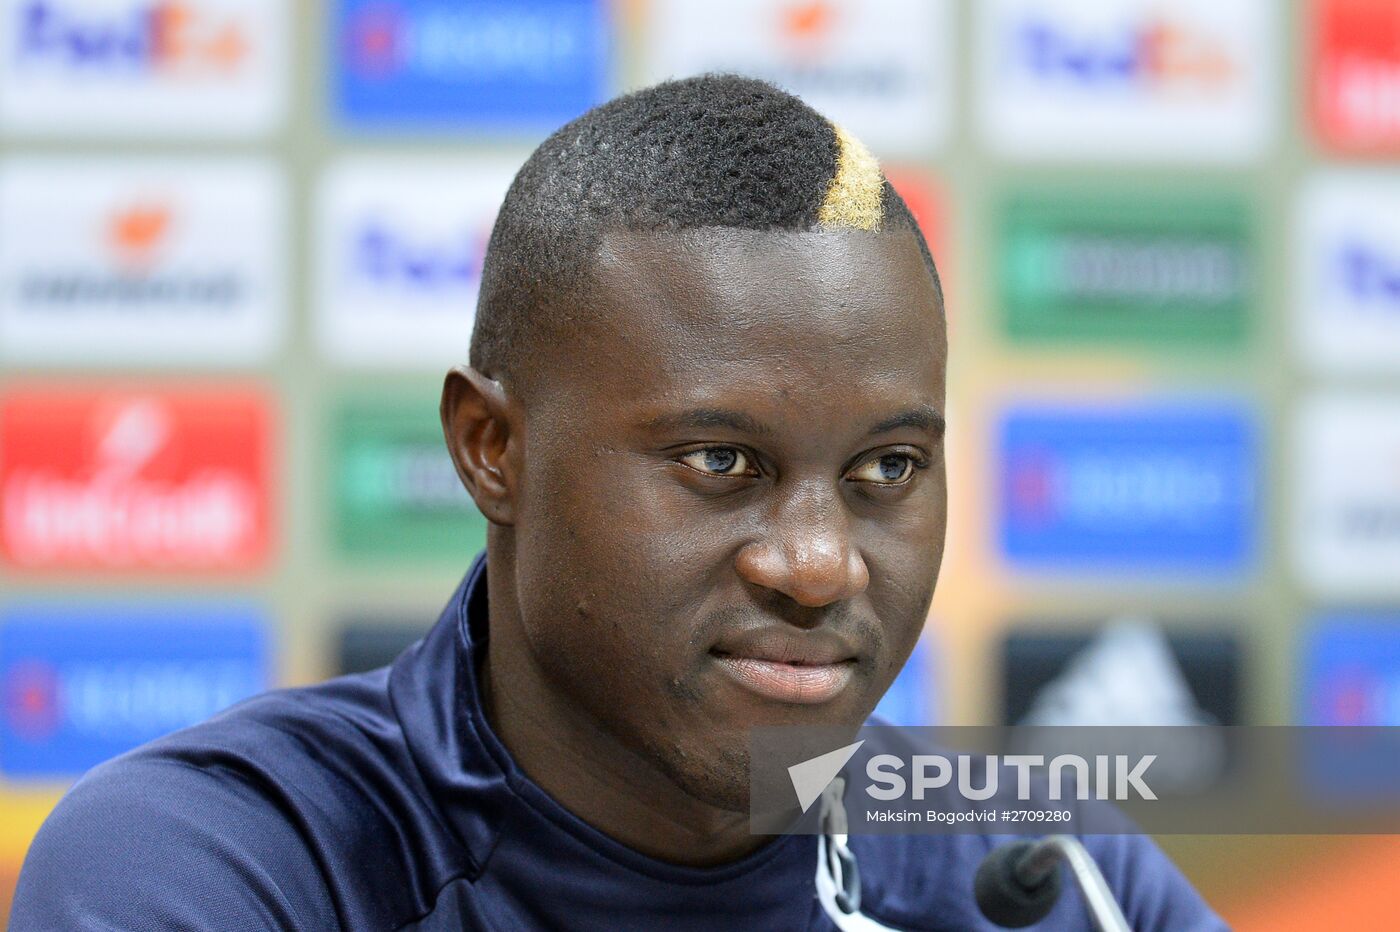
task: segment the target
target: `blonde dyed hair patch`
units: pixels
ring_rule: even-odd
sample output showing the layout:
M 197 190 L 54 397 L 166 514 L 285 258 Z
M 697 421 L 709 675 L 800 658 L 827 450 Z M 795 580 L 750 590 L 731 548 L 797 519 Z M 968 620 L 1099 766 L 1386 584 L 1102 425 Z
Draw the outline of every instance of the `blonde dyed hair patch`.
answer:
M 884 177 L 876 159 L 860 141 L 840 126 L 832 123 L 838 145 L 837 166 L 826 195 L 818 211 L 818 221 L 823 227 L 878 230 L 882 219 Z

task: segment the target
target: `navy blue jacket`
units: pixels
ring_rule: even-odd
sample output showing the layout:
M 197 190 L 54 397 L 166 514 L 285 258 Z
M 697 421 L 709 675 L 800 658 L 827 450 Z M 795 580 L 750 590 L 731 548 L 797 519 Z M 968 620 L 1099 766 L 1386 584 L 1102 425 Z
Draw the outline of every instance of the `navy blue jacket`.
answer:
M 660 862 L 617 843 L 572 815 L 527 778 L 492 731 L 480 706 L 474 658 L 483 649 L 487 626 L 485 561 L 479 557 L 432 631 L 389 667 L 304 688 L 270 692 L 95 768 L 71 789 L 38 833 L 23 867 L 11 916 L 12 932 L 45 929 L 141 930 L 646 929 L 798 930 L 832 928 L 815 897 L 816 839 L 785 835 L 736 863 L 702 870 Z M 863 883 L 862 910 L 888 926 L 923 930 L 990 929 L 971 899 L 972 876 L 984 855 L 1006 835 L 852 836 Z M 1160 850 L 1144 835 L 1086 837 L 1136 932 L 1214 930 L 1225 927 Z M 1049 917 L 1034 929 L 1089 929 L 1079 897 L 1068 889 Z

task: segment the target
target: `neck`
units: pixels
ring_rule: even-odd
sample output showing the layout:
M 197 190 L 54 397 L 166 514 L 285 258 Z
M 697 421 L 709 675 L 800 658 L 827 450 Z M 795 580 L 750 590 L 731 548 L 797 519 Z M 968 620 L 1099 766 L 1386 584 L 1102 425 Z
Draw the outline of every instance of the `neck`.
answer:
M 555 692 L 529 655 L 513 590 L 514 563 L 509 547 L 493 547 L 487 569 L 490 598 L 490 631 L 479 674 L 482 706 L 489 723 L 524 773 L 570 812 L 622 844 L 656 859 L 691 866 L 712 866 L 732 861 L 760 848 L 770 840 L 750 833 L 748 814 L 719 808 L 688 795 L 648 759 L 607 733 L 586 712 Z

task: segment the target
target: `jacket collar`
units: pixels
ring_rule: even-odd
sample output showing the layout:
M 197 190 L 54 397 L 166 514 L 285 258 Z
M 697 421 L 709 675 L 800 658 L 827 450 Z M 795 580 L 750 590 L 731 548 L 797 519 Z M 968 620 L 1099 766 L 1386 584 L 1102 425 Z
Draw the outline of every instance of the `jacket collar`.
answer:
M 487 723 L 481 701 L 478 661 L 485 646 L 488 621 L 486 553 L 479 553 L 428 635 L 395 662 L 390 672 L 389 695 L 427 790 L 450 821 L 465 849 L 475 875 L 482 869 L 516 798 L 510 786 L 514 763 Z
M 737 861 L 714 868 L 691 868 L 659 861 L 628 848 L 583 822 L 554 800 L 521 771 L 486 719 L 481 700 L 478 663 L 487 642 L 489 614 L 486 553 L 479 554 L 429 634 L 394 663 L 389 677 L 390 698 L 427 791 L 451 825 L 464 848 L 473 880 L 484 870 L 504 831 L 528 833 L 541 858 L 551 857 L 550 845 L 562 842 L 561 832 L 597 855 L 595 868 L 608 873 L 623 865 L 630 873 L 646 875 L 657 883 L 691 888 L 742 883 L 744 878 L 779 873 L 806 878 L 815 855 L 815 840 L 807 836 L 786 836 Z M 785 895 L 786 882 L 772 889 L 772 895 Z

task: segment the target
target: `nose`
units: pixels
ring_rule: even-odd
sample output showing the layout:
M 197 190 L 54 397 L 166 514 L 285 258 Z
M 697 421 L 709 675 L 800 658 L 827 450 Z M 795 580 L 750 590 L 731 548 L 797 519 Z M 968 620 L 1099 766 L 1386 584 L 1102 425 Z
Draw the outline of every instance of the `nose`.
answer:
M 745 544 L 736 556 L 736 569 L 741 577 L 751 583 L 781 592 L 803 606 L 817 607 L 852 598 L 864 591 L 869 582 L 869 571 L 859 550 L 852 542 L 848 516 L 837 489 L 825 494 L 809 488 L 783 504 L 762 538 Z

